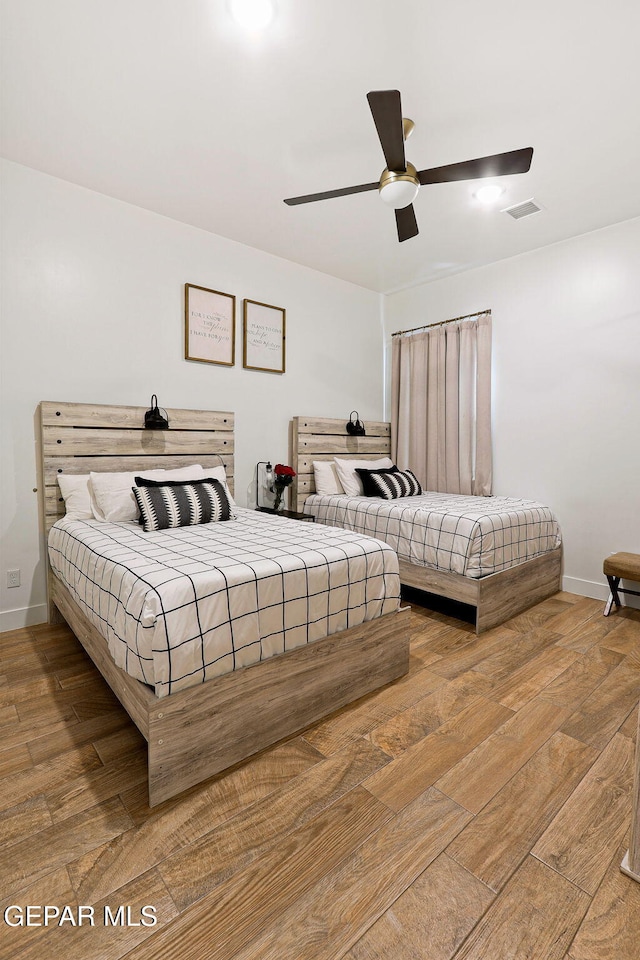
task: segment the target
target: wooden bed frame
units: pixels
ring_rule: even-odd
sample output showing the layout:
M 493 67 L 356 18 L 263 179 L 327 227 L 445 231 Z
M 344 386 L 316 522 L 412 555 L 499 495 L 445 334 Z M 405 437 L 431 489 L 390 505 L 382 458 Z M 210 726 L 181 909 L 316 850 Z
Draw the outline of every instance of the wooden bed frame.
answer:
M 403 585 L 475 606 L 475 629 L 478 634 L 505 621 L 561 589 L 562 547 L 553 551 L 500 572 L 479 579 L 427 568 L 400 559 L 400 576 Z M 347 434 L 344 419 L 296 417 L 292 420 L 290 436 L 291 463 L 297 474 L 292 486 L 291 503 L 293 509 L 303 511 L 307 497 L 315 492 L 312 460 L 331 460 L 336 456 L 351 459 L 374 459 L 391 456 L 390 423 L 366 421 L 366 437 L 354 437 Z
M 300 648 L 159 699 L 151 688 L 127 675 L 111 660 L 106 642 L 48 566 L 49 622 L 64 618 L 147 741 L 149 802 L 152 807 L 284 738 L 294 735 L 328 714 L 406 673 L 409 661 L 408 608 L 346 630 Z M 206 467 L 225 462 L 229 485 L 233 491 L 234 418 L 232 413 L 169 409 L 170 430 L 154 431 L 142 429 L 145 407 L 136 407 L 44 402 L 40 403 L 43 524 L 46 534 L 65 510 L 56 479 L 60 475 L 179 467 L 197 462 Z

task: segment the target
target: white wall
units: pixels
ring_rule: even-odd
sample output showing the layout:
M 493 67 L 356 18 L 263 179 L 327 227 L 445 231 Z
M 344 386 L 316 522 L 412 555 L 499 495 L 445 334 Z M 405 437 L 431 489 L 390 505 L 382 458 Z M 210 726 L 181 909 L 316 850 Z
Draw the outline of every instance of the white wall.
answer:
M 0 565 L 0 631 L 46 620 L 44 542 L 39 529 L 36 488 L 36 410 L 40 400 L 146 405 L 153 391 L 163 406 L 231 410 L 236 413 L 236 500 L 245 505 L 257 460 L 288 461 L 288 420 L 295 415 L 345 416 L 356 407 L 365 419 L 380 419 L 383 413 L 383 338 L 379 295 L 245 246 L 106 197 L 15 164 L 2 163 L 3 237 L 1 448 L 2 559 Z M 237 296 L 236 367 L 220 367 L 184 361 L 183 292 L 185 281 L 226 292 Z M 281 375 L 243 370 L 241 349 L 242 301 L 244 297 L 287 308 L 287 374 Z M 21 569 L 22 587 L 6 590 L 6 569 Z
M 493 393 L 494 489 L 495 494 L 535 498 L 553 507 L 564 531 L 564 589 L 596 598 L 606 597 L 602 560 L 613 551 L 640 552 L 640 219 L 635 219 L 479 269 L 389 295 L 384 299 L 387 356 L 392 332 L 489 308 L 493 309 L 494 389 Z

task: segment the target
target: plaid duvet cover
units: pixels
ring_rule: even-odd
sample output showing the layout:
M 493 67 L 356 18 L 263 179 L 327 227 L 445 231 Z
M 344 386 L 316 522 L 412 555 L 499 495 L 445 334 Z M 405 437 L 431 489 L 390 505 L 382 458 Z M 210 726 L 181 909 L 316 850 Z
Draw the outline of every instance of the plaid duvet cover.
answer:
M 313 515 L 320 523 L 339 527 L 378 538 L 391 546 L 401 559 L 418 565 L 475 578 L 495 573 L 555 549 L 562 542 L 558 522 L 550 509 L 534 501 L 499 497 L 482 497 L 437 493 L 424 493 L 423 495 L 387 500 L 365 497 L 311 495 L 305 502 L 304 512 Z
M 354 533 L 234 507 L 237 519 L 147 533 L 137 524 L 60 519 L 49 534 L 49 555 L 53 571 L 68 588 L 75 601 L 107 641 L 114 662 L 135 678 L 153 686 L 159 698 L 230 671 L 301 646 L 398 609 L 400 592 L 397 556 L 387 544 Z

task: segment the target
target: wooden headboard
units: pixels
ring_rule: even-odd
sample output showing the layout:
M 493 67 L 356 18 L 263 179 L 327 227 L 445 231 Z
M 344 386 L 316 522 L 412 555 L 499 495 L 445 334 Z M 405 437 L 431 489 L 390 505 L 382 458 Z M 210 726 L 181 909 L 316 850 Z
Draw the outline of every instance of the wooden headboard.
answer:
M 119 472 L 178 468 L 198 462 L 204 467 L 219 465 L 221 458 L 224 463 L 230 489 L 233 494 L 234 464 L 234 414 L 229 412 L 174 409 L 168 409 L 169 430 L 144 430 L 145 407 L 45 402 L 40 403 L 41 424 L 42 472 L 40 483 L 43 494 L 43 523 L 46 534 L 57 519 L 64 515 L 65 507 L 57 481 L 59 474 L 79 474 L 92 472 Z
M 391 444 L 390 433 L 390 423 L 365 421 L 366 437 L 353 437 L 346 433 L 346 423 L 348 418 L 334 419 L 302 417 L 298 416 L 292 420 L 290 441 L 291 449 L 291 465 L 297 474 L 293 483 L 290 503 L 292 509 L 301 511 L 308 496 L 315 492 L 313 469 L 313 460 L 330 461 L 336 456 L 350 459 L 376 459 L 390 455 Z

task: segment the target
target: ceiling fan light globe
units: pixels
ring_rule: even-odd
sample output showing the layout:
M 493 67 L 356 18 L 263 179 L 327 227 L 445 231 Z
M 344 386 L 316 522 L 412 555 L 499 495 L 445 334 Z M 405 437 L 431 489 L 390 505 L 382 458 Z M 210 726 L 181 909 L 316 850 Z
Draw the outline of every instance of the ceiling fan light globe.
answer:
M 419 186 L 409 181 L 394 181 L 380 188 L 380 196 L 383 202 L 394 209 L 401 209 L 411 204 L 415 199 L 419 190 Z
M 396 172 L 385 169 L 380 179 L 379 194 L 384 203 L 394 209 L 401 209 L 412 204 L 418 193 L 420 185 L 415 168 L 412 164 L 407 162 L 405 171 Z

